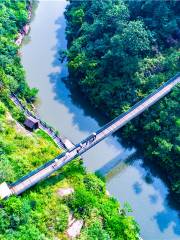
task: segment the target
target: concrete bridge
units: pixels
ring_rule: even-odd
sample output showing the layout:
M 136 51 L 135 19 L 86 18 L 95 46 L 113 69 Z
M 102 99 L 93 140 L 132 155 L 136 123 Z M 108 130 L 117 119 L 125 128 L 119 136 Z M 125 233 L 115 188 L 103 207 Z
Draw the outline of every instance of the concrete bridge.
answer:
M 13 194 L 18 195 L 22 193 L 40 181 L 46 178 L 59 169 L 71 161 L 75 158 L 84 153 L 101 141 L 122 127 L 131 120 L 143 112 L 151 106 L 157 102 L 163 97 L 169 93 L 176 84 L 180 83 L 180 72 L 175 76 L 169 80 L 152 93 L 140 101 L 127 111 L 108 123 L 97 131 L 89 136 L 71 149 L 64 152 L 52 160 L 43 165 L 37 169 L 31 172 L 14 183 L 9 185 L 3 182 L 0 186 L 0 198 L 6 198 Z

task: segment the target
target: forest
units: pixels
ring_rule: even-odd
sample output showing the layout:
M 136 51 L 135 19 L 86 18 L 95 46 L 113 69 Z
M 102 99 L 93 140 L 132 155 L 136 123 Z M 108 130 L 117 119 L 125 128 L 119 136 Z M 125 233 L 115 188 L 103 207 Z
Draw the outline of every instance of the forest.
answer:
M 121 206 L 117 200 L 107 194 L 104 180 L 94 174 L 86 173 L 84 166 L 80 159 L 76 159 L 60 171 L 57 172 L 45 181 L 41 182 L 20 196 L 13 196 L 5 200 L 0 200 L 0 240 L 19 240 L 68 239 L 66 231 L 68 226 L 68 219 L 71 212 L 76 219 L 82 219 L 84 223 L 79 239 L 83 240 L 88 239 L 99 239 L 106 240 L 110 239 L 129 240 L 138 240 L 140 231 L 139 227 L 132 216 L 130 205 Z M 37 89 L 30 89 L 27 84 L 25 78 L 25 72 L 20 61 L 19 48 L 15 43 L 18 33 L 28 21 L 28 9 L 30 2 L 25 0 L 19 1 L 4 0 L 0 2 L 0 99 L 0 183 L 4 182 L 11 183 L 47 161 L 53 158 L 62 151 L 54 143 L 43 131 L 39 130 L 33 133 L 29 132 L 23 127 L 24 115 L 9 99 L 9 95 L 11 91 L 17 94 L 22 101 L 27 104 L 31 103 L 36 98 Z M 74 193 L 66 197 L 61 197 L 58 193 L 59 189 L 70 187 L 74 189 Z
M 107 0 L 101 1 L 97 0 L 87 1 L 82 1 L 70 0 L 65 14 L 67 23 L 66 34 L 68 42 L 68 51 L 61 53 L 62 58 L 67 58 L 70 75 L 69 81 L 73 84 L 78 85 L 86 97 L 95 108 L 99 108 L 102 113 L 111 119 L 126 111 L 132 106 L 180 71 L 180 20 L 179 16 L 180 10 L 180 2 L 175 0 L 169 1 L 159 1 L 147 0 L 139 1 Z M 165 175 L 171 191 L 176 201 L 180 201 L 180 138 L 179 134 L 180 126 L 180 86 L 178 85 L 172 92 L 120 130 L 121 136 L 138 147 L 145 158 L 161 169 Z

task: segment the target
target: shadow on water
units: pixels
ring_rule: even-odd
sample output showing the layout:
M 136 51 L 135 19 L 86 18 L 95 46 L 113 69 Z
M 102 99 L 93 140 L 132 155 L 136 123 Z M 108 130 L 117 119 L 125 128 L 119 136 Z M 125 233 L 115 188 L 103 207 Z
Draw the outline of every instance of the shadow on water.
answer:
M 129 153 L 128 151 L 127 156 L 126 158 L 124 153 L 122 153 L 120 154 L 114 158 L 109 161 L 96 171 L 99 174 L 105 177 L 106 177 L 107 180 L 111 178 L 117 174 L 122 168 L 123 164 L 127 165 L 126 166 L 131 162 L 129 161 L 132 157 L 134 159 L 136 155 L 136 154 L 133 149 L 132 152 L 130 156 L 129 155 L 128 157 Z M 127 159 L 124 159 L 125 158 Z
M 36 15 L 36 11 L 38 7 L 39 2 L 38 1 L 34 1 L 32 6 L 31 15 L 32 13 L 30 20 L 30 24 L 29 22 L 30 26 L 35 19 Z M 29 34 L 25 35 L 25 36 L 22 43 L 24 45 L 29 44 L 31 41 L 31 36 L 32 35 Z
M 66 105 L 70 113 L 73 113 L 73 123 L 78 125 L 79 129 L 83 131 L 94 131 L 94 125 L 88 125 L 84 120 L 85 117 L 89 117 L 95 119 L 98 123 L 99 127 L 103 125 L 109 120 L 92 108 L 85 97 L 80 92 L 77 86 L 74 86 L 67 81 L 67 77 L 68 73 L 67 68 L 64 63 L 59 71 L 49 74 L 50 81 L 53 86 L 53 90 L 55 94 L 55 100 Z M 108 180 L 117 174 L 124 168 L 128 166 L 133 164 L 139 171 L 141 173 L 141 177 L 147 184 L 151 184 L 153 188 L 159 190 L 159 186 L 154 180 L 154 178 L 161 178 L 166 183 L 166 178 L 160 170 L 147 160 L 143 160 L 140 165 L 136 163 L 137 159 L 141 159 L 141 154 L 136 152 L 135 156 L 127 160 L 123 160 L 121 156 L 116 157 L 103 166 L 97 171 L 104 175 L 105 175 Z M 173 199 L 172 194 L 168 193 L 164 194 L 163 192 L 159 191 L 162 195 L 163 203 L 163 210 L 155 213 L 154 219 L 157 223 L 159 229 L 162 233 L 168 228 L 171 223 L 173 223 L 173 231 L 175 235 L 180 235 L 180 231 L 178 227 L 179 223 L 179 219 L 177 214 L 174 210 L 178 211 L 178 207 Z M 54 60 L 52 64 L 55 68 L 60 66 L 60 62 L 58 54 L 60 49 L 66 49 L 66 41 L 64 38 L 65 20 L 63 16 L 59 17 L 55 23 L 60 26 L 56 33 L 57 40 L 57 44 L 54 49 L 56 52 L 54 56 Z M 133 190 L 135 194 L 140 195 L 143 190 L 141 185 L 138 181 L 133 184 Z M 157 195 L 149 194 L 149 200 L 152 205 L 157 203 Z M 119 137 L 120 143 L 125 147 L 131 147 L 123 140 L 123 145 Z M 83 114 L 79 114 L 78 115 L 79 111 L 83 111 Z
M 171 192 L 169 192 L 159 191 L 159 194 L 160 192 L 163 203 L 163 210 L 156 212 L 156 213 L 153 218 L 156 222 L 158 226 L 160 231 L 163 232 L 172 224 L 174 224 L 172 228 L 174 233 L 178 236 L 180 236 L 180 207 L 176 201 L 175 198 Z M 138 164 L 136 165 L 140 172 L 142 172 L 142 167 L 145 171 L 144 170 L 142 174 L 142 178 L 146 183 L 151 185 L 155 189 L 158 191 L 161 188 L 161 185 L 157 179 L 161 179 L 166 186 L 167 184 L 167 178 L 165 175 L 157 166 L 150 162 L 147 162 L 147 158 L 141 162 L 140 167 Z M 139 194 L 143 191 L 142 187 L 140 183 L 136 182 L 133 186 L 135 194 Z M 158 196 L 155 194 L 149 194 L 149 200 L 151 204 L 152 205 L 156 204 L 158 200 Z M 138 159 L 136 155 L 136 160 L 133 161 L 135 161 L 140 158 L 140 155 Z

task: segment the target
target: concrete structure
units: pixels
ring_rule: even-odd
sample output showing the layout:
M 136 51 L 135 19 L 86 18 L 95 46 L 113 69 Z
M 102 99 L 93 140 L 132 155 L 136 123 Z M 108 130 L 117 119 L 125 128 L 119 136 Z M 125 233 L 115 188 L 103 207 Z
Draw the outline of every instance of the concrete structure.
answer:
M 8 185 L 4 182 L 1 184 L 0 185 L 0 199 L 3 199 L 9 197 L 11 194 L 12 196 L 12 193 Z
M 169 93 L 176 84 L 180 83 L 180 74 L 178 74 L 168 81 L 151 94 L 136 104 L 126 112 L 122 114 L 101 128 L 94 134 L 94 133 L 76 145 L 66 152 L 63 153 L 58 156 L 30 173 L 9 186 L 12 194 L 18 195 L 31 187 L 40 181 L 46 178 L 59 169 L 75 158 L 84 153 L 101 141 L 108 136 L 115 132 L 122 127 L 131 120 L 140 114 L 151 106 L 157 102 L 163 97 Z M 6 196 L 6 192 L 0 193 L 3 198 L 10 196 L 8 190 Z
M 62 197 L 67 196 L 73 193 L 74 193 L 74 189 L 69 187 L 67 188 L 62 188 L 58 189 L 57 194 L 58 192 L 58 195 Z

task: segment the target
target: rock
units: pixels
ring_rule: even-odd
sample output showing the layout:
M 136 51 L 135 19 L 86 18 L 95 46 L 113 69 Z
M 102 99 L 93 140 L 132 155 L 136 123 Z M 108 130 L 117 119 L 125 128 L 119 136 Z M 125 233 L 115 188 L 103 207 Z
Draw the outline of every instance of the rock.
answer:
M 17 40 L 15 42 L 16 45 L 19 46 L 21 45 L 24 35 L 24 34 L 19 33 L 18 36 Z
M 74 221 L 77 219 L 73 218 L 73 214 L 71 213 L 70 212 L 68 219 L 68 227 L 69 227 L 74 223 L 72 222 L 76 222 Z
M 84 220 L 75 220 L 67 230 L 67 234 L 69 238 L 70 237 L 72 239 L 76 238 L 79 234 L 80 236 L 80 232 L 84 222 L 82 221 Z
M 27 23 L 23 28 L 24 33 L 27 35 L 30 29 L 30 27 Z
M 70 194 L 74 193 L 74 189 L 72 188 L 60 188 L 57 192 L 59 196 L 63 197 L 66 196 L 70 195 Z

